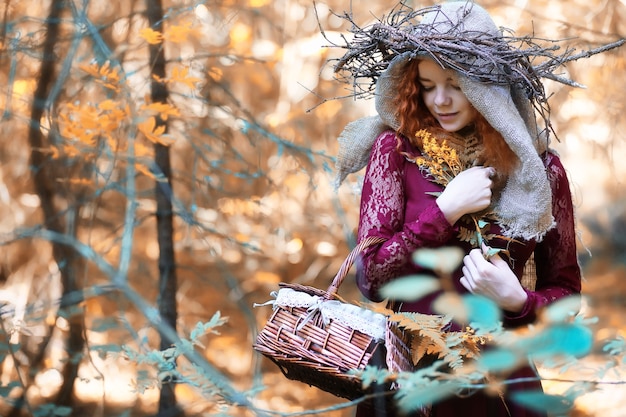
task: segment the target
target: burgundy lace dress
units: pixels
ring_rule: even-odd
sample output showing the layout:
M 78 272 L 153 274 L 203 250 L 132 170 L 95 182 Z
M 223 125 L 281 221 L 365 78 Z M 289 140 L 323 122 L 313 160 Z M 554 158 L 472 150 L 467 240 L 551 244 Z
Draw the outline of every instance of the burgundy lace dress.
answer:
M 443 190 L 440 186 L 426 179 L 417 165 L 400 154 L 397 149 L 397 137 L 394 131 L 386 131 L 379 136 L 373 147 L 363 184 L 358 235 L 359 242 L 369 236 L 384 237 L 386 241 L 365 250 L 357 272 L 357 283 L 362 293 L 370 300 L 381 301 L 379 290 L 384 284 L 397 277 L 419 272 L 419 268 L 410 261 L 413 252 L 422 247 L 459 246 L 467 253 L 471 248 L 470 244 L 459 239 L 459 226 L 449 224 L 436 203 L 435 197 L 428 193 Z M 527 290 L 528 298 L 522 312 L 514 314 L 504 312 L 504 327 L 512 328 L 533 322 L 539 308 L 568 295 L 581 293 L 581 278 L 576 249 L 573 207 L 567 175 L 557 155 L 549 152 L 542 156 L 553 194 L 552 208 L 556 226 L 549 231 L 541 242 L 529 241 L 514 243 L 502 241 L 500 246 L 496 238 L 490 241 L 491 247 L 509 247 L 511 267 L 518 277 L 522 276 L 524 266 L 534 252 L 537 280 L 535 290 Z M 432 406 L 432 417 L 474 416 L 513 417 L 542 416 L 519 407 L 508 401 L 504 404 L 500 398 L 478 392 L 470 397 L 450 399 Z M 431 305 L 438 294 L 436 293 L 416 301 L 402 304 L 399 309 L 410 312 L 433 313 Z M 541 389 L 539 381 L 510 386 L 508 390 L 523 389 Z M 468 292 L 459 281 L 462 275 L 460 267 L 453 276 L 456 290 L 460 293 Z M 420 153 L 403 137 L 402 151 L 414 155 Z M 512 377 L 536 376 L 531 366 L 518 371 Z M 357 416 L 380 416 L 362 406 L 357 409 Z M 497 225 L 492 225 L 491 233 L 500 234 Z

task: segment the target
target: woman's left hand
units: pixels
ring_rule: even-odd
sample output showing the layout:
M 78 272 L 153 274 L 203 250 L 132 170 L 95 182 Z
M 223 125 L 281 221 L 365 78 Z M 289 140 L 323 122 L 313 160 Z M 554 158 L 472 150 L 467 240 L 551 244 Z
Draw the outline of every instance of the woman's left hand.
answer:
M 527 295 L 520 283 L 517 277 L 506 262 L 497 254 L 485 259 L 484 252 L 479 249 L 472 249 L 469 254 L 464 257 L 462 270 L 463 276 L 460 280 L 461 284 L 469 291 L 474 294 L 485 296 L 496 302 L 502 309 L 512 312 L 520 312 L 523 308 L 527 299 Z

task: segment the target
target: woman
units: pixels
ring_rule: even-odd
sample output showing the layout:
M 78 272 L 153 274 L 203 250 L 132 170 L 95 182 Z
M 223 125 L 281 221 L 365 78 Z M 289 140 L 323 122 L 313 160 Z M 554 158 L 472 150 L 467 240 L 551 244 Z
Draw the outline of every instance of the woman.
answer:
M 534 322 L 540 308 L 560 298 L 580 293 L 581 275 L 577 260 L 572 200 L 566 173 L 557 155 L 548 149 L 547 135 L 538 133 L 531 101 L 514 79 L 506 77 L 515 72 L 506 70 L 481 49 L 485 45 L 502 46 L 500 32 L 485 10 L 470 2 L 451 2 L 426 10 L 419 25 L 410 28 L 411 40 L 420 35 L 424 42 L 394 57 L 376 82 L 376 117 L 360 120 L 348 126 L 342 135 L 339 159 L 340 176 L 351 170 L 341 166 L 349 153 L 366 153 L 369 157 L 362 190 L 358 238 L 381 237 L 386 241 L 365 249 L 357 274 L 357 283 L 363 294 L 372 301 L 381 301 L 380 288 L 393 279 L 421 271 L 410 259 L 417 249 L 458 246 L 466 253 L 462 264 L 452 276 L 453 290 L 460 294 L 471 293 L 488 297 L 502 308 L 504 326 L 510 328 Z M 433 405 L 430 416 L 505 416 L 520 417 L 540 416 L 507 400 L 506 396 L 492 396 L 479 392 L 467 397 L 454 397 Z M 434 174 L 418 162 L 424 151 L 424 139 L 432 136 L 440 146 L 444 142 L 457 152 L 466 168 L 443 186 L 432 179 Z M 505 250 L 502 255 L 484 256 L 487 247 L 476 243 L 472 216 L 490 216 L 487 228 L 480 230 L 490 247 Z M 434 313 L 433 302 L 441 293 L 434 293 L 419 300 L 396 304 L 399 311 Z M 462 47 L 446 54 L 446 43 L 434 50 L 421 49 L 430 39 L 460 39 Z M 536 285 L 525 287 L 521 284 L 524 268 L 532 255 L 536 266 Z M 541 389 L 541 382 L 507 385 L 507 392 L 519 389 Z M 516 372 L 512 378 L 537 376 L 529 366 Z M 362 405 L 357 411 L 357 416 L 384 415 Z M 355 139 L 365 151 L 345 150 Z M 389 33 L 398 28 L 390 18 Z M 548 125 L 549 112 L 541 114 Z M 507 84 L 492 75 L 505 77 Z
M 474 153 L 482 164 L 463 171 L 444 188 L 432 182 L 416 163 L 405 155 L 419 155 L 420 144 L 390 129 L 380 135 L 373 146 L 363 185 L 358 240 L 372 236 L 385 237 L 386 241 L 365 251 L 357 278 L 358 286 L 367 298 L 380 302 L 379 288 L 395 278 L 417 272 L 419 268 L 409 261 L 414 250 L 425 247 L 459 246 L 468 254 L 453 278 L 456 292 L 483 295 L 495 301 L 503 310 L 504 326 L 512 327 L 533 322 L 537 309 L 559 298 L 580 292 L 580 271 L 577 263 L 572 203 L 565 171 L 557 156 L 548 150 L 541 155 L 551 188 L 554 226 L 545 233 L 540 242 L 518 238 L 512 242 L 496 237 L 489 240 L 490 247 L 507 249 L 510 256 L 509 263 L 498 255 L 485 259 L 483 250 L 460 238 L 462 229 L 471 230 L 472 224 L 460 222 L 464 215 L 483 211 L 492 204 L 492 195 L 498 193 L 510 170 L 518 169 L 517 158 L 469 102 L 458 85 L 454 71 L 442 69 L 435 61 L 425 58 L 407 64 L 405 77 L 420 80 L 414 85 L 419 105 L 415 112 L 429 112 L 420 118 L 400 112 L 401 130 L 413 131 L 417 125 L 443 137 L 460 152 Z M 433 407 L 431 416 L 456 416 L 460 406 L 470 416 L 537 416 L 497 397 L 478 394 L 461 400 L 452 399 Z M 536 290 L 525 289 L 520 282 L 525 264 L 534 252 L 537 271 Z M 440 293 L 435 293 L 420 300 L 399 305 L 401 311 L 435 313 L 431 304 Z M 537 376 L 528 368 L 517 372 L 511 379 Z M 503 235 L 502 226 L 490 224 L 489 235 Z M 476 134 L 482 130 L 494 136 L 492 145 L 485 144 L 487 138 Z M 523 389 L 541 389 L 541 383 L 523 383 Z M 412 95 L 399 98 L 399 107 L 406 106 Z M 508 389 L 520 389 L 519 384 Z M 464 146 L 470 141 L 474 147 Z M 432 194 L 442 192 L 437 198 Z

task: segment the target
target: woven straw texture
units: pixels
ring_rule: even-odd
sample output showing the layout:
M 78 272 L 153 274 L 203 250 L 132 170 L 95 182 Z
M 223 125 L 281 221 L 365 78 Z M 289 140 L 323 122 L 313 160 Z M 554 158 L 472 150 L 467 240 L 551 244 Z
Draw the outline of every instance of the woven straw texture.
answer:
M 393 371 L 409 371 L 413 369 L 410 351 L 410 334 L 391 322 L 387 321 L 385 340 L 377 340 L 336 320 L 331 320 L 326 325 L 319 310 L 312 313 L 306 307 L 296 307 L 274 306 L 273 313 L 257 337 L 254 349 L 272 360 L 281 370 L 287 378 L 303 382 L 343 398 L 354 399 L 369 393 L 362 386 L 360 377 L 349 371 L 354 370 L 363 370 L 368 364 L 377 350 L 386 349 L 386 357 L 387 367 Z M 365 247 L 377 242 L 373 240 L 361 242 L 348 256 L 330 286 L 326 291 L 307 286 L 281 283 L 281 288 L 289 288 L 329 300 L 338 300 L 337 291 L 355 259 Z

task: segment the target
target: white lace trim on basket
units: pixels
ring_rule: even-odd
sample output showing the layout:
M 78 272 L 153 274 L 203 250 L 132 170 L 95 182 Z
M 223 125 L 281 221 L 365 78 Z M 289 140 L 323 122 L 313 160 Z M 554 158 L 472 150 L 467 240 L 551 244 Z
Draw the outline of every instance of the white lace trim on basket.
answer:
M 278 292 L 274 291 L 270 294 L 276 298 L 263 304 L 255 304 L 255 306 L 272 305 L 275 310 L 278 307 L 294 307 L 307 308 L 308 314 L 305 320 L 298 326 L 298 330 L 302 328 L 311 317 L 319 310 L 325 325 L 329 324 L 331 320 L 338 321 L 344 325 L 368 335 L 377 340 L 384 340 L 386 329 L 386 316 L 354 305 L 343 303 L 337 300 L 327 300 L 322 297 L 312 295 L 289 288 L 282 288 Z

